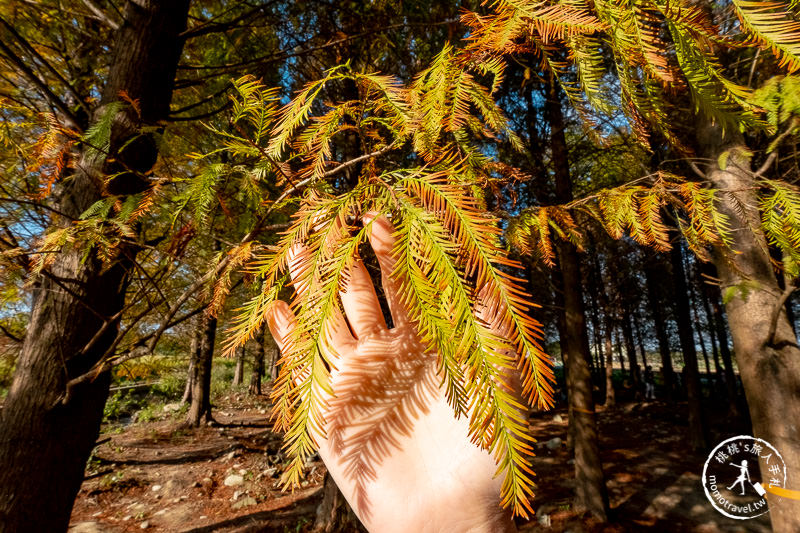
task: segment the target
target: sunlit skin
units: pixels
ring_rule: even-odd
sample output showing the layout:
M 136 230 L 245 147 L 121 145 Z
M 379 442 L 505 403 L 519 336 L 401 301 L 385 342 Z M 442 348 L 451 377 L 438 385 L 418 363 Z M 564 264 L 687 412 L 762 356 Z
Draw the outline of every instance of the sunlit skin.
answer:
M 467 416 L 456 417 L 447 402 L 436 371 L 436 355 L 425 353 L 398 295 L 398 281 L 386 275 L 393 270 L 394 229 L 385 217 L 373 221 L 370 242 L 381 266 L 383 285 L 394 327 L 387 327 L 369 275 L 360 261 L 355 264 L 341 297 L 346 318 L 338 316 L 329 340 L 335 352 L 331 372 L 331 382 L 335 397 L 328 399 L 324 414 L 326 435 L 316 435 L 320 455 L 336 483 L 364 525 L 372 532 L 516 532 L 510 512 L 500 507 L 502 474 L 496 477 L 497 466 L 488 452 L 473 444 L 468 436 Z M 286 302 L 277 302 L 268 318 L 269 328 L 282 350 L 295 324 L 295 317 Z M 289 267 L 293 278 L 297 279 L 303 251 L 297 248 Z M 302 294 L 303 286 L 295 286 Z

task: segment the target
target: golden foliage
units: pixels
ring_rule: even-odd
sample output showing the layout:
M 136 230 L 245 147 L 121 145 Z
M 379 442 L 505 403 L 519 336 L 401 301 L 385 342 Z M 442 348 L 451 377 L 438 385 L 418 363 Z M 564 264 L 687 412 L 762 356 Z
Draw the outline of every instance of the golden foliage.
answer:
M 299 243 L 304 245 L 302 254 L 294 259 L 294 287 L 303 286 L 292 304 L 298 325 L 281 356 L 279 373 L 272 392 L 276 427 L 286 431 L 286 447 L 291 463 L 283 480 L 290 484 L 299 482 L 305 458 L 314 451 L 313 433 L 325 430 L 322 409 L 323 393 L 331 393 L 328 368 L 336 362 L 327 335 L 341 306 L 339 293 L 360 244 L 366 241 L 372 225 L 359 223 L 364 212 L 387 214 L 398 230 L 397 277 L 404 280 L 403 301 L 429 351 L 437 355 L 447 397 L 456 412 L 468 414 L 473 441 L 491 451 L 504 475 L 502 502 L 521 514 L 532 512 L 531 438 L 517 401 L 504 386 L 503 368 L 520 368 L 525 400 L 543 408 L 552 402 L 552 364 L 539 345 L 540 328 L 529 312 L 533 306 L 513 272 L 521 268 L 501 245 L 499 221 L 486 214 L 481 196 L 475 194 L 484 183 L 519 177 L 520 173 L 494 161 L 479 150 L 480 144 L 501 137 L 518 142 L 492 97 L 493 87 L 483 86 L 475 75 L 497 74 L 498 63 L 493 60 L 480 61 L 464 69 L 462 55 L 449 46 L 408 87 L 391 77 L 354 72 L 346 66 L 330 70 L 321 81 L 307 85 L 292 101 L 265 119 L 273 125 L 261 144 L 252 136 L 225 134 L 229 150 L 264 160 L 289 162 L 284 196 L 305 189 L 291 223 L 275 247 L 254 250 L 246 269 L 261 282 L 261 291 L 240 309 L 225 348 L 230 352 L 250 338 L 262 327 L 267 313 L 286 283 L 289 259 Z M 364 146 L 360 165 L 332 159 L 331 140 L 343 132 L 358 135 Z M 349 79 L 359 88 L 359 101 L 320 102 L 323 86 Z M 410 146 L 420 166 L 389 168 L 388 155 Z M 256 129 L 247 106 L 265 107 L 238 97 L 237 116 L 244 117 L 240 133 Z M 343 189 L 331 185 L 345 168 L 357 170 L 357 182 Z M 223 295 L 227 283 L 222 275 L 217 291 Z M 252 81 L 239 80 L 253 90 Z
M 753 112 L 757 110 L 750 101 L 750 90 L 730 80 L 717 56 L 718 52 L 733 47 L 758 47 L 771 50 L 780 65 L 790 72 L 800 68 L 800 23 L 794 10 L 780 0 L 770 1 L 735 0 L 733 4 L 740 26 L 725 25 L 724 30 L 713 21 L 711 11 L 703 9 L 686 0 L 664 3 L 651 0 L 602 0 L 592 3 L 576 0 L 555 3 L 532 0 L 499 0 L 491 3 L 491 15 L 465 14 L 461 19 L 470 29 L 470 41 L 465 52 L 475 60 L 525 53 L 559 80 L 565 92 L 584 119 L 591 120 L 589 112 L 607 113 L 611 110 L 599 80 L 609 71 L 602 60 L 601 48 L 607 48 L 613 58 L 614 73 L 619 81 L 623 109 L 635 133 L 645 143 L 650 126 L 679 148 L 688 152 L 673 133 L 667 111 L 668 94 L 688 92 L 695 107 L 727 128 L 762 127 Z
M 44 198 L 50 194 L 56 181 L 60 179 L 68 165 L 69 155 L 76 141 L 80 139 L 80 133 L 62 126 L 53 114 L 43 115 L 43 131 L 31 149 L 32 160 L 27 169 L 31 174 L 37 175 L 40 186 L 39 198 Z

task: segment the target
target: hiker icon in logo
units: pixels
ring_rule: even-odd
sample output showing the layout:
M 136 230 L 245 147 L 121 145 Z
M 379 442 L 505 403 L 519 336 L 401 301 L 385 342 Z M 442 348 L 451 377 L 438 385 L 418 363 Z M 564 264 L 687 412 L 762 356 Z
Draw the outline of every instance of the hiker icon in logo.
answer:
M 752 483 L 750 478 L 749 471 L 747 464 L 747 460 L 742 460 L 741 465 L 737 465 L 733 463 L 728 463 L 732 466 L 739 468 L 740 472 L 736 480 L 731 486 L 727 487 L 731 491 L 737 484 L 741 484 L 741 494 L 739 495 L 745 496 L 745 479 L 748 483 Z
M 784 461 L 780 453 L 769 442 L 750 436 L 742 435 L 725 440 L 714 448 L 705 463 L 702 478 L 703 487 L 707 497 L 715 509 L 726 516 L 741 520 L 754 518 L 768 512 L 767 493 L 786 489 L 787 472 Z

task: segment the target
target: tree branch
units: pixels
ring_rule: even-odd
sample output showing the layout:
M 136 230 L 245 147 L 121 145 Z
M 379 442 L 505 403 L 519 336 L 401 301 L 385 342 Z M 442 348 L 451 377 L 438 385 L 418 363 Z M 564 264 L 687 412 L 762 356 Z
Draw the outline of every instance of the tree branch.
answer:
M 794 280 L 788 283 L 780 296 L 773 309 L 770 320 L 770 327 L 763 345 L 766 346 L 771 346 L 774 344 L 777 327 L 780 315 L 787 301 L 796 288 L 796 281 Z
M 793 117 L 785 131 L 784 131 L 772 142 L 773 150 L 758 170 L 754 175 L 754 179 L 758 179 L 764 175 L 775 160 L 778 154 L 777 148 L 783 141 L 787 137 L 792 134 L 793 130 L 800 125 L 800 118 L 796 117 Z
M 218 275 L 227 267 L 231 260 L 231 256 L 226 256 L 223 260 L 187 288 L 170 308 L 163 322 L 156 331 L 140 339 L 127 355 L 112 359 L 108 353 L 103 362 L 84 374 L 69 381 L 66 386 L 66 390 L 63 396 L 59 401 L 65 404 L 69 401 L 72 389 L 77 385 L 87 381 L 123 362 L 153 353 L 158 342 L 165 331 L 203 310 L 205 305 L 175 320 L 172 319 L 193 294 L 209 281 Z M 393 149 L 395 145 L 391 144 L 374 152 L 360 156 L 341 164 L 317 177 L 305 179 L 285 191 L 278 198 L 272 205 L 279 205 L 281 201 L 315 179 L 327 179 L 363 161 L 377 157 Z M 263 231 L 271 229 L 284 229 L 287 224 L 275 224 L 264 227 L 263 223 L 275 209 L 271 206 L 259 219 L 251 230 L 240 240 L 239 245 L 252 241 Z M 121 316 L 121 312 L 106 320 L 103 325 L 82 351 L 85 352 L 94 345 L 96 340 Z M 146 312 L 153 308 L 150 306 Z M 118 344 L 116 341 L 112 348 Z
M 25 340 L 24 339 L 23 337 L 19 337 L 10 332 L 1 322 L 0 325 L 0 331 L 2 331 L 5 336 L 9 338 L 13 341 L 17 343 L 21 343 Z
M 270 2 L 264 5 L 260 5 L 242 13 L 229 21 L 221 22 L 216 22 L 213 18 L 194 27 L 186 30 L 180 34 L 180 38 L 189 39 L 212 33 L 223 32 L 228 30 L 244 20 L 250 19 L 249 22 L 252 22 L 252 16 L 260 11 L 262 12 L 274 2 Z
M 114 367 L 127 361 L 148 355 L 153 352 L 143 344 L 150 337 L 148 336 L 139 341 L 127 354 L 114 358 L 106 358 L 103 362 L 96 365 L 87 372 L 68 381 L 66 385 L 64 394 L 58 399 L 56 403 L 66 404 L 70 401 L 74 387 L 83 383 L 94 379 L 101 374 L 110 370 Z M 175 326 L 203 311 L 204 307 L 200 307 L 174 320 L 168 325 L 170 328 Z
M 88 116 L 91 113 L 83 99 L 74 87 L 43 57 L 39 53 L 23 36 L 19 34 L 13 26 L 0 16 L 0 22 L 15 38 L 25 50 L 37 60 L 54 76 L 64 85 L 68 93 L 75 99 L 76 103 L 81 106 Z
M 119 29 L 119 24 L 113 20 L 107 15 L 96 5 L 90 0 L 81 0 L 84 4 L 95 16 L 99 20 L 108 26 L 115 31 Z
M 10 62 L 14 64 L 41 92 L 45 99 L 63 115 L 66 121 L 68 126 L 79 131 L 83 131 L 80 122 L 61 99 L 56 95 L 52 91 L 4 42 L 0 39 L 0 49 Z

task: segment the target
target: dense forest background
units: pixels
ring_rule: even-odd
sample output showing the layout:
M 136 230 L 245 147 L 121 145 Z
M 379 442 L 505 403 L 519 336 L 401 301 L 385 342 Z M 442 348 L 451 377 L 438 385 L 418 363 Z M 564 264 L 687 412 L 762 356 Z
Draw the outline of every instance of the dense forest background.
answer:
M 255 433 L 231 435 L 265 457 L 258 480 L 233 468 L 196 480 L 198 494 L 229 498 L 229 476 L 276 492 L 234 495 L 217 530 L 244 526 L 224 519 L 239 515 L 273 526 L 323 531 L 358 528 L 317 458 L 280 451 L 280 437 L 258 424 L 288 416 L 290 440 L 311 438 L 294 413 L 280 413 L 280 400 L 298 392 L 278 377 L 303 366 L 282 358 L 264 322 L 266 303 L 292 297 L 280 258 L 311 226 L 341 221 L 355 235 L 338 248 L 359 252 L 376 281 L 381 274 L 353 221 L 371 209 L 394 214 L 400 231 L 416 237 L 420 264 L 452 261 L 452 278 L 434 268 L 418 276 L 435 287 L 484 286 L 503 295 L 523 287 L 534 306 L 516 305 L 509 297 L 507 346 L 524 353 L 537 454 L 560 465 L 531 461 L 538 474 L 532 503 L 505 495 L 521 516 L 518 525 L 551 528 L 668 529 L 674 517 L 686 514 L 681 530 L 702 527 L 708 515 L 682 513 L 680 503 L 654 522 L 645 507 L 624 507 L 631 495 L 616 490 L 619 459 L 663 442 L 662 452 L 688 456 L 682 467 L 699 475 L 704 458 L 720 440 L 752 433 L 780 448 L 789 473 L 800 472 L 800 347 L 796 335 L 799 309 L 794 292 L 800 274 L 800 9 L 796 2 L 494 2 L 392 1 L 175 0 L 9 0 L 0 5 L 0 531 L 63 531 L 90 516 L 87 500 L 142 493 L 142 483 L 124 482 L 123 442 L 132 434 L 193 461 L 192 443 L 210 439 L 209 428 L 251 427 Z M 431 343 L 442 354 L 443 379 L 462 384 L 465 395 L 497 394 L 491 382 L 472 383 L 468 366 L 473 358 L 450 352 L 439 341 L 463 336 L 469 324 L 429 309 L 462 305 L 471 317 L 474 293 L 461 302 L 443 288 L 427 308 L 424 296 L 412 301 L 416 320 L 441 334 Z M 162 526 L 150 511 L 108 513 L 119 528 L 200 529 L 197 512 Z M 793 499 L 773 500 L 757 528 L 791 533 L 800 529 L 800 509 Z M 321 488 L 306 500 L 292 500 L 295 515 L 264 510 L 276 497 L 279 477 Z M 662 475 L 642 483 L 666 493 L 674 480 Z M 486 269 L 503 275 L 473 274 L 473 257 L 486 257 Z M 723 532 L 739 526 L 721 516 L 712 522 Z M 330 266 L 338 256 L 320 250 L 320 264 Z M 408 192 L 404 209 L 385 206 Z M 493 236 L 469 240 L 458 228 Z M 434 261 L 434 243 L 451 242 Z M 324 317 L 319 307 L 302 307 L 307 315 Z M 547 474 L 562 478 L 549 493 Z M 433 228 L 429 244 L 418 228 Z

